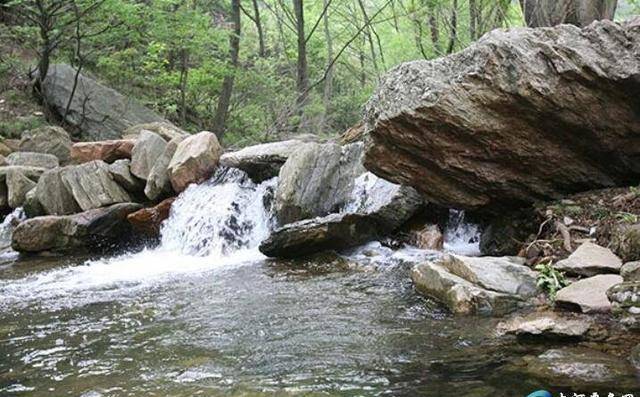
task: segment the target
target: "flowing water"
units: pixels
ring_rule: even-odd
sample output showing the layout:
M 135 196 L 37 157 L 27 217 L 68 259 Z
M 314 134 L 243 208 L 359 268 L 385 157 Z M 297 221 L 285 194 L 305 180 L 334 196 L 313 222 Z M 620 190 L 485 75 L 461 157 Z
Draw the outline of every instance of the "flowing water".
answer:
M 349 396 L 398 395 L 415 396 L 521 396 L 545 385 L 506 369 L 521 353 L 518 346 L 505 346 L 492 336 L 497 320 L 469 317 L 452 317 L 433 302 L 416 294 L 407 275 L 411 264 L 435 254 L 410 248 L 393 252 L 374 242 L 337 256 L 328 254 L 301 261 L 266 260 L 255 248 L 272 227 L 270 209 L 274 180 L 256 186 L 240 172 L 221 172 L 208 183 L 188 188 L 177 200 L 162 230 L 161 246 L 117 257 L 97 259 L 73 258 L 6 258 L 0 268 L 0 396 L 201 396 L 330 395 Z

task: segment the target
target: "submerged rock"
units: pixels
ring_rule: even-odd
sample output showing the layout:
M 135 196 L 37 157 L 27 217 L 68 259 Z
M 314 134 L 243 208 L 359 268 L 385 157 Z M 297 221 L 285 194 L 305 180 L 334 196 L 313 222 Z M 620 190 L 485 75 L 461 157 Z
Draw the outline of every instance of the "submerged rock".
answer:
M 215 134 L 207 131 L 204 131 L 197 134 L 190 136 L 179 143 L 173 156 L 167 168 L 172 187 L 176 193 L 180 193 L 186 189 L 189 184 L 196 183 L 200 183 L 210 178 L 218 167 L 219 159 L 222 153 L 222 149 Z
M 566 347 L 559 349 L 551 349 L 537 356 L 525 356 L 524 363 L 520 368 L 528 375 L 535 377 L 546 383 L 559 387 L 568 387 L 580 390 L 591 390 L 598 387 L 608 388 L 612 386 L 619 390 L 634 390 L 637 386 L 634 372 L 630 364 L 625 360 L 593 349 L 581 347 Z
M 83 140 L 95 140 L 118 139 L 126 128 L 142 123 L 157 122 L 167 122 L 160 115 L 142 105 L 138 101 L 131 99 L 85 75 L 81 73 L 78 76 L 78 83 L 66 117 L 65 122 L 79 129 Z M 77 70 L 66 64 L 51 65 L 43 84 L 43 91 L 47 101 L 62 117 L 65 113 L 73 88 Z
M 220 166 L 237 168 L 242 170 L 247 173 L 252 180 L 257 183 L 267 180 L 278 175 L 281 168 L 290 156 L 302 148 L 305 142 L 298 140 L 283 141 L 263 144 L 247 147 L 237 151 L 223 154 L 220 159 Z
M 567 24 L 544 29 L 515 28 L 494 30 L 461 52 L 431 61 L 418 61 L 402 64 L 387 74 L 366 107 L 366 128 L 370 136 L 365 159 L 365 168 L 391 181 L 415 187 L 428 201 L 444 207 L 495 212 L 578 191 L 636 183 L 640 177 L 640 141 L 637 133 L 640 129 L 640 82 L 636 77 L 640 72 L 640 18 L 624 22 L 598 21 L 582 29 Z
M 525 316 L 518 316 L 498 325 L 498 334 L 509 334 L 525 338 L 556 339 L 574 339 L 583 338 L 591 328 L 592 324 L 591 320 L 585 317 L 583 318 L 575 316 L 561 315 L 554 312 L 535 312 Z
M 158 158 L 160 158 L 167 144 L 167 142 L 156 133 L 150 131 L 142 130 L 132 150 L 130 171 L 135 176 L 146 181 L 153 166 Z
M 611 304 L 607 296 L 607 290 L 613 286 L 623 282 L 622 277 L 618 275 L 598 275 L 577 281 L 561 289 L 556 296 L 556 305 L 560 307 L 585 313 L 605 313 L 611 311 Z
M 120 159 L 130 159 L 132 155 L 132 151 L 136 141 L 132 139 L 120 139 L 116 140 L 111 140 L 91 142 L 81 142 L 73 144 L 70 155 L 73 162 L 78 164 L 96 160 L 101 160 L 107 163 L 111 163 Z
M 61 252 L 73 251 L 95 247 L 104 248 L 120 242 L 128 243 L 131 232 L 131 226 L 126 219 L 128 214 L 141 208 L 141 205 L 132 203 L 121 203 L 107 207 L 95 209 L 73 215 L 59 216 L 45 216 L 29 219 L 19 224 L 13 232 L 12 241 L 12 248 L 18 252 L 35 253 L 46 251 Z
M 345 146 L 341 146 L 335 143 L 320 144 L 316 143 L 308 143 L 292 154 L 280 170 L 278 185 L 276 190 L 275 213 L 280 225 L 337 212 L 348 203 L 354 184 L 355 178 L 365 171 L 361 166 L 362 144 L 358 143 Z
M 56 156 L 59 160 L 60 164 L 64 165 L 68 163 L 70 159 L 70 152 L 72 143 L 68 133 L 63 128 L 52 126 L 45 126 L 29 131 L 25 131 L 22 135 L 19 144 L 19 151 L 34 152 L 50 154 Z
M 500 316 L 514 311 L 525 305 L 521 297 L 509 294 L 487 290 L 463 278 L 451 273 L 439 263 L 427 262 L 413 267 L 411 277 L 418 292 L 435 299 L 443 304 L 451 311 L 456 314 L 470 315 L 471 314 Z
M 605 273 L 619 273 L 623 262 L 609 249 L 590 242 L 584 242 L 567 258 L 558 262 L 553 266 L 557 269 L 571 275 L 588 276 Z

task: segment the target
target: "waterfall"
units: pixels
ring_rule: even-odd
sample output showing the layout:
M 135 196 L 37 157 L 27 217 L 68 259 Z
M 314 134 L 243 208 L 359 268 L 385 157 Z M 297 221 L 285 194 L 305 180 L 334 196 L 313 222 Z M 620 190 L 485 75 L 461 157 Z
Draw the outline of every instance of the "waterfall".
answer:
M 449 210 L 449 217 L 444 234 L 444 250 L 462 255 L 473 256 L 478 256 L 481 254 L 480 249 L 480 229 L 478 225 L 467 221 L 465 211 L 453 210 Z
M 273 225 L 273 218 L 270 211 L 277 177 L 257 185 L 252 182 L 245 173 L 237 169 L 221 169 L 208 182 L 198 185 L 192 185 L 179 196 L 172 206 L 170 217 L 165 222 L 161 230 L 161 249 L 196 256 L 224 256 L 241 249 L 255 248 L 267 237 Z

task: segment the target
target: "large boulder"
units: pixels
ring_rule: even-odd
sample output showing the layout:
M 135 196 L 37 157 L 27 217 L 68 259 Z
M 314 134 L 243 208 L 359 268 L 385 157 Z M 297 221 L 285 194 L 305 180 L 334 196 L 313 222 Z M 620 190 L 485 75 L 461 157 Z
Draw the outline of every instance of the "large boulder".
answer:
M 109 165 L 99 160 L 89 162 L 79 165 L 66 167 L 61 176 L 63 182 L 81 209 L 85 211 L 117 203 L 131 202 L 129 194 L 115 181 L 109 169 Z
M 60 163 L 64 165 L 69 162 L 72 143 L 68 133 L 63 128 L 52 126 L 45 126 L 29 131 L 24 131 L 19 142 L 19 151 L 44 153 L 54 155 L 58 158 Z
M 556 305 L 562 308 L 587 313 L 606 313 L 611 311 L 611 303 L 607 296 L 607 291 L 613 286 L 623 282 L 622 276 L 616 275 L 608 274 L 606 275 L 598 275 L 577 281 L 561 289 L 556 296 Z
M 255 183 L 259 183 L 278 175 L 281 168 L 290 156 L 300 149 L 306 143 L 299 140 L 288 140 L 284 141 L 263 144 L 247 147 L 238 151 L 226 153 L 221 156 L 220 161 L 221 166 L 231 167 L 240 169 L 246 172 Z
M 362 144 L 358 143 L 345 146 L 341 146 L 335 143 L 320 144 L 316 143 L 311 143 L 301 147 L 287 160 L 280 170 L 278 185 L 276 191 L 275 212 L 280 225 L 337 212 L 348 203 L 353 189 L 355 178 L 364 172 L 361 164 Z
M 494 30 L 461 52 L 432 61 L 416 61 L 403 64 L 388 73 L 367 105 L 365 113 L 366 128 L 369 134 L 365 163 L 366 168 L 391 181 L 415 187 L 430 202 L 449 208 L 498 211 L 574 192 L 604 187 L 636 184 L 640 177 L 640 83 L 640 18 L 624 22 L 598 21 L 583 29 L 568 25 L 542 29 L 519 28 Z
M 111 140 L 92 142 L 79 142 L 72 145 L 70 154 L 73 162 L 78 164 L 96 160 L 101 160 L 105 162 L 110 163 L 120 159 L 130 159 L 131 157 L 133 148 L 136 142 L 134 139 L 120 139 L 116 140 Z
M 13 249 L 20 252 L 36 253 L 46 251 L 63 252 L 94 247 L 106 248 L 118 242 L 128 242 L 131 234 L 131 227 L 126 218 L 128 214 L 141 208 L 141 205 L 132 203 L 121 203 L 72 215 L 60 216 L 46 216 L 36 217 L 20 223 L 13 233 L 12 240 Z
M 322 217 L 294 222 L 277 229 L 264 241 L 260 244 L 259 249 L 263 254 L 271 257 L 292 258 L 299 257 L 330 249 L 343 249 L 359 245 L 377 237 L 378 231 L 375 222 L 365 214 L 341 213 L 343 214 L 332 214 Z
M 85 75 L 79 73 L 76 88 L 68 112 L 64 121 L 81 131 L 82 140 L 93 140 L 118 139 L 126 128 L 139 124 L 153 122 L 167 122 L 160 115 L 144 106 L 135 100 L 131 99 Z M 51 65 L 43 84 L 43 92 L 47 103 L 55 109 L 60 116 L 64 115 L 73 89 L 77 70 L 66 64 Z
M 130 170 L 133 175 L 141 179 L 146 180 L 152 168 L 156 161 L 162 154 L 167 144 L 165 140 L 157 134 L 153 132 L 144 130 L 140 134 L 132 150 Z
M 121 159 L 109 164 L 109 170 L 115 182 L 116 182 L 128 192 L 137 194 L 143 191 L 144 187 L 143 181 L 133 175 L 130 171 L 131 160 L 127 159 Z
M 63 183 L 62 176 L 66 169 L 65 167 L 48 170 L 42 174 L 36 186 L 35 196 L 37 200 L 41 205 L 45 213 L 49 215 L 66 215 L 80 212 L 80 208 L 72 193 L 65 183 Z
M 16 152 L 9 154 L 6 158 L 7 165 L 19 166 L 32 167 L 45 168 L 49 169 L 59 166 L 59 159 L 55 155 L 35 152 Z
M 621 259 L 614 254 L 609 249 L 590 242 L 584 242 L 567 258 L 558 262 L 554 266 L 556 269 L 567 273 L 571 275 L 588 276 L 605 273 L 619 273 L 622 265 Z
M 8 173 L 6 177 L 7 193 L 8 203 L 9 207 L 14 209 L 20 207 L 22 207 L 26 200 L 27 193 L 36 187 L 36 182 L 28 177 L 29 176 L 18 169 L 15 169 Z
M 207 131 L 204 131 L 197 134 L 190 136 L 179 143 L 175 152 L 167 168 L 172 187 L 175 192 L 179 193 L 186 189 L 189 184 L 196 183 L 200 183 L 210 178 L 218 167 L 219 159 L 222 153 L 222 149 L 215 134 Z
M 369 174 L 370 179 L 361 179 L 352 185 L 353 190 L 349 195 L 351 200 L 345 207 L 343 212 L 290 223 L 275 230 L 260 246 L 260 251 L 270 257 L 298 257 L 325 250 L 338 250 L 355 246 L 374 239 L 394 232 L 422 208 L 423 201 L 414 189 L 392 184 Z
M 151 200 L 155 200 L 164 195 L 170 195 L 173 191 L 169 175 L 168 167 L 175 153 L 180 142 L 181 142 L 187 137 L 179 136 L 169 141 L 159 158 L 157 158 L 149 173 L 144 191 L 146 197 Z

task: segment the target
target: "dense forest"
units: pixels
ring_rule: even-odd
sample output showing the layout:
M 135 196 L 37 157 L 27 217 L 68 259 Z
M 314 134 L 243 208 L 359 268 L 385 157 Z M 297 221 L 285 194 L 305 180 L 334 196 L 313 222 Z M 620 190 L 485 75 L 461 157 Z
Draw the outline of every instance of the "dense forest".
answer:
M 0 90 L 5 92 L 45 74 L 49 65 L 55 62 L 69 63 L 124 93 L 142 101 L 185 129 L 214 131 L 227 145 L 240 146 L 253 142 L 273 140 L 300 133 L 328 135 L 343 131 L 359 121 L 362 107 L 385 72 L 403 61 L 434 58 L 458 51 L 494 28 L 520 26 L 524 24 L 520 4 L 510 0 L 244 0 L 219 1 L 215 0 L 7 0 L 0 2 Z M 617 17 L 622 18 L 638 9 L 636 0 L 619 4 Z M 24 120 L 16 125 L 4 126 L 3 135 L 11 135 L 13 128 L 33 127 L 38 121 Z

